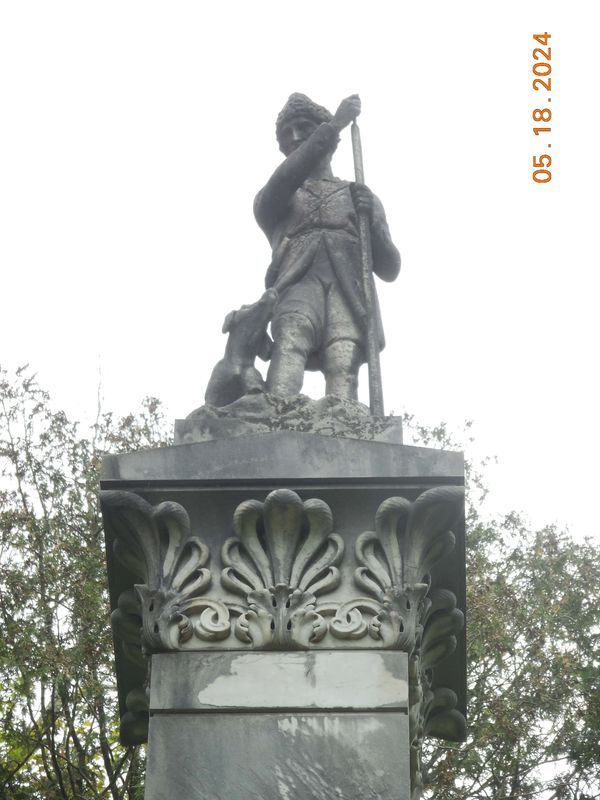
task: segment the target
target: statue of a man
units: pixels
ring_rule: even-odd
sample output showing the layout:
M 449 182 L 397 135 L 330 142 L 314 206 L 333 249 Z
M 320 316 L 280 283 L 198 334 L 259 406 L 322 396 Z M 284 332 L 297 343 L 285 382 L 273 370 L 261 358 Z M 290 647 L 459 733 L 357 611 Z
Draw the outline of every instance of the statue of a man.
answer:
M 343 100 L 334 115 L 305 96 L 292 94 L 277 118 L 276 131 L 280 149 L 286 157 L 257 196 L 254 205 L 257 222 L 269 240 L 273 253 L 265 281 L 267 288 L 276 288 L 278 298 L 271 323 L 273 346 L 267 380 L 267 391 L 282 396 L 297 395 L 301 390 L 305 369 L 319 369 L 325 374 L 326 393 L 356 400 L 359 367 L 365 360 L 366 322 L 357 213 L 367 212 L 370 222 L 374 272 L 384 281 L 393 281 L 400 271 L 400 256 L 391 239 L 382 204 L 366 186 L 342 181 L 331 173 L 331 159 L 339 140 L 339 133 L 360 114 L 360 99 L 354 95 Z M 376 315 L 381 348 L 384 340 L 378 309 L 369 310 Z

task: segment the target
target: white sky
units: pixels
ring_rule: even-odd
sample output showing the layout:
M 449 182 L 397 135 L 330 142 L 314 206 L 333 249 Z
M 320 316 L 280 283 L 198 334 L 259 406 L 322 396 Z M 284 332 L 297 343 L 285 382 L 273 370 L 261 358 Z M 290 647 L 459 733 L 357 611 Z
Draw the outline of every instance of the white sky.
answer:
M 270 250 L 252 215 L 252 199 L 281 159 L 274 137 L 274 119 L 291 91 L 302 91 L 333 110 L 344 96 L 357 91 L 363 100 L 361 124 L 367 182 L 381 198 L 404 263 L 399 280 L 378 286 L 388 344 L 382 359 L 386 411 L 409 411 L 426 422 L 474 420 L 479 451 L 500 457 L 492 472 L 492 509 L 524 508 L 535 524 L 558 520 L 578 534 L 597 534 L 598 386 L 598 188 L 600 184 L 598 76 L 598 6 L 595 0 L 514 0 L 493 4 L 470 0 L 416 2 L 221 2 L 21 2 L 0 4 L 0 262 L 2 266 L 1 362 L 9 368 L 28 361 L 58 403 L 77 419 L 93 415 L 100 369 L 105 409 L 128 412 L 148 393 L 162 398 L 174 419 L 201 405 L 210 371 L 223 352 L 222 320 L 229 310 L 259 297 Z M 552 94 L 532 91 L 533 33 L 551 32 Z M 553 159 L 551 184 L 532 182 L 532 156 L 548 152 Z M 547 107 L 551 95 L 551 135 L 533 136 L 532 109 Z M 348 133 L 333 163 L 339 177 L 353 178 Z M 319 396 L 321 383 L 309 383 L 309 393 Z

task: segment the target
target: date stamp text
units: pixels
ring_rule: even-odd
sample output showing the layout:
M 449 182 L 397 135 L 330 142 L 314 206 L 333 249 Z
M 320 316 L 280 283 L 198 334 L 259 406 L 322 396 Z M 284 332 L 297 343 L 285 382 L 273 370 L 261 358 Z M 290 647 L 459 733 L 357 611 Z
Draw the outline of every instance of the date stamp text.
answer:
M 532 70 L 534 77 L 532 81 L 532 87 L 534 91 L 543 93 L 535 98 L 540 106 L 546 104 L 536 98 L 542 98 L 546 92 L 547 96 L 547 107 L 535 108 L 532 113 L 532 118 L 534 123 L 533 134 L 537 137 L 546 137 L 545 145 L 540 142 L 540 149 L 548 150 L 552 147 L 550 140 L 552 129 L 550 125 L 552 118 L 552 112 L 550 108 L 551 100 L 552 83 L 551 49 L 549 42 L 552 34 L 545 32 L 532 35 L 534 40 L 540 46 L 536 46 L 532 53 L 533 61 Z M 552 175 L 550 168 L 552 164 L 552 157 L 547 153 L 537 156 L 533 156 L 533 166 L 532 179 L 537 183 L 547 183 L 551 181 Z

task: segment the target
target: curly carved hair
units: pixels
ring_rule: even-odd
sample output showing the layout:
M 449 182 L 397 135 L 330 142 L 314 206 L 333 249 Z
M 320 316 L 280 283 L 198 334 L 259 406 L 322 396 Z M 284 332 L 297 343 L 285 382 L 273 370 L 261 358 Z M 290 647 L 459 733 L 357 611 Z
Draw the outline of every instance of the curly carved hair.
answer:
M 276 136 L 279 143 L 281 144 L 280 134 L 283 127 L 289 120 L 297 116 L 301 115 L 315 121 L 318 124 L 331 121 L 334 117 L 326 108 L 315 103 L 306 95 L 299 93 L 292 93 L 288 99 L 285 105 L 280 112 L 276 121 Z

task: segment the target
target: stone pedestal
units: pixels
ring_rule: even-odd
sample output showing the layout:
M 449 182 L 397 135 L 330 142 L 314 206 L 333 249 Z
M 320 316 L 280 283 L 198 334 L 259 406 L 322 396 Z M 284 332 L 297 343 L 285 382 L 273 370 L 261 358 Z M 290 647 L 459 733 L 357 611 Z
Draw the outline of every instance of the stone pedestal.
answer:
M 398 786 L 409 786 L 409 743 L 407 655 L 400 653 L 322 651 L 318 652 L 202 653 L 159 654 L 153 656 L 146 800 L 161 800 L 166 797 L 241 800 L 251 797 L 303 800 L 314 798 L 399 797 Z
M 281 799 L 378 797 L 382 800 L 417 798 L 421 789 L 420 748 L 425 734 L 460 741 L 465 725 L 463 467 L 462 454 L 387 443 L 292 432 L 280 432 L 187 444 L 107 458 L 103 468 L 102 493 L 123 742 L 144 741 L 149 727 L 146 800 L 158 800 L 173 794 L 179 798 Z

